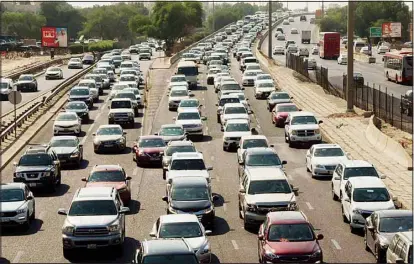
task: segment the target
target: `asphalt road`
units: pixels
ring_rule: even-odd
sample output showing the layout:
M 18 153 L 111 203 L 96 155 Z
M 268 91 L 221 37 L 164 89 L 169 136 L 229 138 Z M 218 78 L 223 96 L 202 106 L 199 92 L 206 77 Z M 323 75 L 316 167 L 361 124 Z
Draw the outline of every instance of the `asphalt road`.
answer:
M 376 64 L 371 64 L 358 61 L 354 61 L 354 72 L 360 72 L 364 76 L 365 84 L 369 83 L 370 87 L 374 82 L 376 90 L 380 87 L 383 92 L 385 92 L 385 87 L 388 87 L 388 93 L 393 95 L 398 98 L 402 95 L 404 95 L 406 91 L 412 89 L 412 85 L 397 84 L 386 80 L 384 73 L 384 68 L 382 62 L 382 55 L 376 54 L 376 49 L 374 48 L 373 53 L 377 60 Z M 315 24 L 310 24 L 309 21 L 312 16 L 307 16 L 307 21 L 299 22 L 299 17 L 294 17 L 295 21 L 290 23 L 290 25 L 280 25 L 283 29 L 286 36 L 286 40 L 294 40 L 299 47 L 306 47 L 311 52 L 313 46 L 315 46 L 319 39 L 315 32 L 317 32 Z M 338 87 L 342 87 L 342 77 L 347 71 L 347 65 L 339 65 L 336 60 L 330 60 L 320 59 L 318 55 L 310 55 L 310 57 L 315 58 L 318 66 L 322 66 L 328 68 L 329 80 L 331 84 Z M 301 44 L 301 30 L 312 30 L 312 35 L 311 44 Z M 278 45 L 285 46 L 285 41 L 278 41 L 275 37 L 276 30 L 272 30 L 272 46 L 274 47 Z M 284 65 L 286 64 L 286 59 L 285 55 L 273 55 L 274 59 Z M 268 51 L 268 38 L 266 38 L 261 48 L 266 55 Z M 298 29 L 299 34 L 290 34 L 290 28 L 294 28 Z
M 130 206 L 132 212 L 127 217 L 126 237 L 123 258 L 115 259 L 110 257 L 110 251 L 92 253 L 80 253 L 77 262 L 130 262 L 140 241 L 150 239 L 149 234 L 152 225 L 160 215 L 165 214 L 166 204 L 160 199 L 165 193 L 165 183 L 162 179 L 162 170 L 158 168 L 138 168 L 132 160 L 130 149 L 121 154 L 103 155 L 94 154 L 91 135 L 102 124 L 107 124 L 106 93 L 91 113 L 93 123 L 83 126 L 84 156 L 85 160 L 81 169 L 68 169 L 62 173 L 63 185 L 55 195 L 36 194 L 36 221 L 28 233 L 9 232 L 2 235 L 2 256 L 13 262 L 67 262 L 62 255 L 61 228 L 65 217 L 56 215 L 58 209 L 68 207 L 76 189 L 83 186 L 81 178 L 86 176 L 94 164 L 118 164 L 124 167 L 128 175 L 132 177 L 132 193 L 133 201 Z M 217 97 L 212 87 L 206 84 L 206 66 L 200 66 L 199 89 L 192 91 L 205 107 L 201 111 L 207 118 L 204 131 L 205 136 L 201 142 L 196 142 L 196 147 L 203 153 L 207 165 L 212 165 L 212 187 L 213 193 L 220 195 L 221 199 L 216 204 L 216 228 L 210 238 L 214 263 L 257 263 L 257 234 L 244 230 L 242 222 L 238 215 L 238 181 L 236 152 L 222 152 L 222 133 L 216 121 L 216 105 Z M 350 233 L 348 225 L 343 223 L 339 203 L 332 200 L 330 190 L 330 181 L 313 180 L 305 167 L 305 149 L 290 149 L 284 141 L 282 128 L 276 128 L 271 124 L 270 115 L 265 106 L 265 101 L 254 99 L 252 88 L 246 88 L 246 94 L 249 99 L 253 112 L 253 125 L 273 143 L 281 158 L 288 161 L 286 171 L 292 184 L 300 188 L 298 204 L 313 224 L 325 237 L 321 242 L 325 262 L 347 262 L 351 263 L 362 262 L 374 262 L 374 257 L 364 250 L 363 237 Z M 166 84 L 172 74 L 172 70 L 155 70 L 152 74 L 152 96 L 159 96 L 158 109 L 147 109 L 145 114 L 155 117 L 152 126 L 142 126 L 142 117 L 135 119 L 135 128 L 127 130 L 127 147 L 131 145 L 140 135 L 152 134 L 163 124 L 173 123 L 173 117 L 177 114 L 168 110 L 166 91 Z M 33 138 L 32 143 L 48 142 L 52 135 L 52 123 L 50 122 Z M 13 165 L 8 165 L 2 173 L 4 182 L 12 181 Z M 240 82 L 241 76 L 236 59 L 232 59 L 231 73 Z M 142 71 L 146 72 L 150 62 L 141 62 Z

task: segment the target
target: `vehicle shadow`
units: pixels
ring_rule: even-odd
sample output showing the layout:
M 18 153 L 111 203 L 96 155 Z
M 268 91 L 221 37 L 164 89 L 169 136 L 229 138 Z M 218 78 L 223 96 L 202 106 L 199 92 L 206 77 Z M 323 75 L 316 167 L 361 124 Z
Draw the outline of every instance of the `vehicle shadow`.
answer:
M 2 227 L 1 230 L 1 235 L 4 236 L 23 236 L 36 234 L 38 231 L 42 231 L 41 228 L 43 224 L 43 221 L 40 219 L 36 219 L 32 221 L 31 224 L 30 228 L 27 230 L 23 230 L 21 226 L 9 227 L 8 228 Z M 0 263 L 4 263 L 2 262 L 0 261 Z
M 108 151 L 106 152 L 101 150 L 100 152 L 99 150 L 99 155 L 111 155 L 122 154 L 126 154 L 131 153 L 132 149 L 131 147 L 125 147 L 125 148 L 122 152 L 118 152 L 116 153 L 112 151 Z
M 212 264 L 215 263 L 213 264 L 221 263 L 219 259 L 215 254 L 211 254 L 211 262 Z
M 207 142 L 212 141 L 212 137 L 208 135 L 204 135 L 203 138 L 201 138 L 193 137 L 193 141 L 196 142 Z
M 88 125 L 93 124 L 95 120 L 94 120 L 90 118 L 89 120 L 82 120 L 82 125 Z
M 198 86 L 196 90 L 199 91 L 204 91 L 208 89 L 207 86 Z
M 49 192 L 43 189 L 32 189 L 32 191 L 35 197 L 56 197 L 65 195 L 69 190 L 70 188 L 70 186 L 66 184 L 62 183 L 61 184 L 59 187 L 57 187 L 55 192 Z M 65 180 L 63 179 L 62 179 L 63 181 Z
M 223 218 L 216 216 L 215 215 L 214 227 L 210 236 L 216 236 L 223 235 L 229 232 L 230 231 L 235 231 L 231 229 L 230 228 L 227 221 Z
M 141 208 L 140 207 L 141 205 L 139 201 L 131 199 L 131 200 L 128 205 L 129 209 L 130 207 L 130 212 L 127 214 L 130 215 L 138 214 Z
M 9 260 L 5 258 L 0 257 L 0 263 L 3 264 L 10 264 L 11 263 L 10 260 Z

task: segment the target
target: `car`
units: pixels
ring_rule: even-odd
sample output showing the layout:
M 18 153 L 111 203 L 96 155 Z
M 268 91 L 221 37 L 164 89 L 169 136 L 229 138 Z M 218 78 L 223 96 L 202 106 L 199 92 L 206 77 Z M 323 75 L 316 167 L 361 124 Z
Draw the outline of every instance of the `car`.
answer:
M 112 87 L 108 97 L 109 97 L 110 101 L 111 100 L 115 97 L 118 92 L 122 91 L 127 88 L 128 88 L 130 87 L 126 84 L 115 83 Z
M 217 74 L 221 72 L 221 69 L 217 68 L 212 68 L 208 71 L 207 76 L 207 83 L 208 85 L 212 85 L 214 84 L 214 80 Z
M 70 69 L 83 69 L 83 64 L 81 59 L 79 58 L 71 58 L 68 62 L 67 66 L 69 70 Z
M 288 21 L 290 22 L 294 22 L 294 17 L 289 17 Z
M 286 49 L 286 53 L 297 53 L 299 49 L 297 48 L 299 47 L 295 44 L 290 44 Z
M 219 90 L 217 93 L 217 97 L 219 98 L 226 93 L 241 92 L 243 92 L 244 88 L 236 81 L 235 82 L 234 78 L 228 77 L 222 77 L 221 81 L 219 87 L 218 85 Z
M 221 123 L 221 115 L 225 104 L 230 103 L 241 103 L 241 101 L 239 97 L 234 93 L 229 93 L 231 94 L 223 95 L 221 96 L 219 102 L 215 105 L 218 107 L 217 112 L 217 123 Z
M 179 106 L 178 104 L 177 113 L 179 113 L 183 111 L 183 110 L 191 108 L 195 108 L 199 110 L 200 114 L 201 113 L 201 109 L 203 105 L 200 104 L 199 100 L 194 98 L 195 99 L 187 99 L 181 100 Z
M 246 169 L 253 167 L 270 167 L 283 168 L 287 161 L 281 161 L 279 156 L 273 148 L 274 146 L 270 145 L 267 147 L 255 147 L 247 148 L 241 155 L 240 161 L 239 163 L 240 165 L 238 169 L 238 174 L 240 178 Z
M 280 54 L 284 55 L 285 54 L 283 46 L 275 46 L 273 50 L 273 55 Z
M 254 63 L 255 62 L 251 63 L 246 63 L 245 66 L 245 70 L 261 70 L 260 64 L 258 63 Z
M 260 99 L 267 98 L 270 94 L 276 90 L 276 87 L 273 81 L 274 80 L 264 80 L 258 81 L 256 80 L 254 88 L 254 95 L 256 99 Z
M 250 70 L 248 71 L 244 71 L 242 78 L 242 85 L 245 86 L 254 86 L 256 77 L 258 74 L 262 74 L 263 72 L 260 70 Z
M 146 240 L 140 243 L 140 247 L 135 254 L 133 263 L 137 264 L 146 263 L 177 263 L 196 264 L 200 264 L 196 254 L 189 244 L 183 239 L 158 239 L 156 240 Z
M 298 29 L 296 28 L 291 28 L 290 33 L 293 34 L 299 34 Z
M 314 114 L 310 112 L 301 112 L 290 112 L 285 122 L 285 142 L 289 144 L 289 147 L 293 147 L 296 143 L 313 143 L 320 144 L 322 141 L 319 124 L 323 123 L 322 119 L 318 121 L 317 120 Z
M 16 83 L 15 82 L 16 90 L 19 91 L 24 91 L 22 92 L 28 91 L 37 92 L 38 90 L 38 84 L 36 79 L 34 75 L 32 74 L 23 74 L 21 75 L 20 75 Z
M 374 211 L 366 220 L 364 228 L 364 242 L 366 249 L 372 252 L 376 258 L 378 263 L 386 263 L 386 258 L 387 250 L 393 238 L 397 233 L 402 232 L 412 231 L 413 223 L 413 212 L 410 210 L 380 210 L 378 211 Z
M 347 65 L 347 60 L 348 62 L 347 58 L 348 60 L 347 54 L 340 54 L 340 55 L 337 60 L 337 63 L 342 65 L 343 64 Z
M 13 182 L 22 182 L 26 184 L 31 188 L 43 188 L 53 193 L 61 184 L 61 169 L 59 160 L 56 154 L 49 146 L 37 145 L 33 145 L 28 147 L 20 158 L 18 162 L 14 162 L 15 170 L 13 176 Z
M 89 92 L 92 97 L 94 103 L 99 101 L 99 91 L 96 85 L 96 84 L 95 80 L 91 79 L 83 79 L 82 81 L 81 79 L 77 85 L 77 87 L 84 87 L 89 89 Z
M 46 70 L 45 74 L 45 78 L 46 80 L 55 79 L 63 79 L 63 70 L 61 68 L 57 67 L 50 67 Z
M 9 94 L 12 90 L 14 86 L 13 80 L 9 78 L 0 78 L 0 98 L 3 102 L 3 100 L 8 100 L 8 96 Z
M 86 74 L 83 78 L 83 79 L 88 80 L 94 80 L 96 84 L 96 88 L 98 89 L 99 93 L 99 95 L 103 95 L 103 92 L 104 80 L 100 74 Z
M 337 165 L 341 162 L 349 159 L 346 152 L 337 144 L 315 144 L 307 151 L 306 156 L 306 170 L 311 173 L 312 178 L 319 176 L 320 177 L 332 177 L 334 171 Z
M 141 93 L 139 89 L 137 88 L 133 88 L 127 87 L 129 88 L 125 88 L 121 91 L 119 92 L 130 92 L 134 94 L 136 103 L 137 103 L 137 107 L 138 109 L 143 107 Z M 137 112 L 134 114 L 138 114 L 138 110 Z
M 250 123 L 248 119 L 229 119 L 231 120 L 227 120 L 223 127 L 223 149 L 224 151 L 228 151 L 233 148 L 238 148 L 239 146 L 240 140 L 242 136 L 248 136 L 252 135 L 253 132 L 256 132 L 255 128 L 250 128 Z
M 279 33 L 276 38 L 276 40 L 281 41 L 285 41 L 286 40 L 286 36 L 282 33 Z
M 310 19 L 310 24 L 315 24 L 316 19 L 313 17 L 311 18 Z
M 278 103 L 273 107 L 272 112 L 271 119 L 272 117 L 272 123 L 277 127 L 284 127 L 286 119 L 288 115 L 288 113 L 292 112 L 301 111 L 295 104 L 291 103 Z
M 284 32 L 283 27 L 277 27 L 276 30 L 276 32 L 281 32 L 279 33 L 284 34 Z
M 162 161 L 162 154 L 164 153 L 166 146 L 165 142 L 161 136 L 154 136 L 149 135 L 145 136 L 141 136 L 138 141 L 133 143 L 132 151 L 133 159 L 139 167 L 146 165 L 161 165 Z
M 298 208 L 295 196 L 299 190 L 290 185 L 284 172 L 281 168 L 265 166 L 263 167 L 254 167 L 246 169 L 241 176 L 239 182 L 238 200 L 239 216 L 243 221 L 244 229 L 247 230 L 254 226 L 259 226 L 266 218 L 267 213 L 274 210 L 283 211 L 297 210 Z M 250 149 L 245 152 L 248 152 L 253 149 Z
M 249 57 L 245 57 L 241 59 L 240 68 L 240 69 L 242 72 L 246 70 L 246 68 L 247 64 L 251 63 L 258 64 L 258 60 L 255 57 L 251 56 L 247 56 Z M 259 69 L 257 70 L 260 70 L 260 66 Z
M 75 102 L 81 101 L 88 105 L 88 109 L 91 109 L 93 106 L 94 101 L 91 93 L 89 88 L 87 87 L 82 87 L 76 86 L 72 88 L 71 89 L 68 94 L 68 101 L 70 102 L 77 101 Z
M 287 40 L 285 43 L 285 49 L 287 49 L 289 45 L 294 44 L 296 45 L 296 42 L 293 40 Z
M 146 52 L 144 53 L 139 53 L 139 60 L 145 60 L 143 59 L 150 60 L 151 60 L 151 54 Z
M 305 60 L 303 61 L 306 61 L 308 65 L 308 71 L 309 69 L 312 70 L 316 70 L 316 59 L 307 57 L 303 59 Z
M 250 121 L 249 113 L 245 107 L 242 103 L 226 103 L 223 108 L 223 110 L 220 119 L 222 128 L 228 120 L 233 119 L 245 119 L 249 121 Z
M 106 69 L 104 68 L 100 68 L 93 70 L 93 72 L 91 73 L 97 74 L 101 77 L 102 81 L 101 87 L 103 89 L 101 90 L 105 89 L 109 89 L 110 87 L 110 83 L 111 81 L 108 75 L 108 73 Z M 103 91 L 101 92 L 103 95 Z
M 137 116 L 138 116 L 139 112 L 139 106 L 137 98 L 134 92 L 133 91 L 129 91 L 125 89 L 123 90 L 118 92 L 113 99 L 113 100 L 120 99 L 130 99 L 132 104 L 132 107 L 134 111 L 134 115 Z M 135 89 L 137 89 L 136 87 Z M 139 94 L 139 91 L 138 92 Z
M 379 46 L 377 50 L 377 54 L 382 54 L 390 51 L 390 48 L 389 47 L 385 45 L 380 45 L 382 46 Z
M 319 53 L 319 47 L 315 46 L 312 48 L 312 55 L 318 55 Z
M 204 126 L 203 125 L 203 121 L 207 119 L 206 118 L 201 116 L 199 110 L 196 108 L 187 108 L 189 109 L 184 109 L 179 113 L 173 119 L 177 125 L 182 125 L 185 131 L 188 135 L 187 136 L 197 137 L 201 139 L 203 138 L 204 134 L 203 130 Z
M 83 177 L 81 180 L 85 182 L 85 187 L 112 187 L 116 189 L 124 205 L 128 205 L 131 200 L 131 189 L 130 182 L 132 178 L 128 176 L 124 169 L 119 165 L 95 165 L 87 177 Z
M 259 262 L 263 263 L 294 262 L 298 263 L 302 262 L 313 263 L 323 263 L 323 253 L 321 245 L 318 242 L 325 237 L 321 234 L 314 234 L 315 229 L 306 216 L 302 211 L 277 211 L 268 213 L 264 222 L 260 227 L 258 234 L 258 244 Z
M 191 94 L 191 90 L 190 89 L 189 91 L 187 86 L 175 86 L 171 88 L 171 89 L 168 96 L 168 109 L 171 111 L 177 109 L 179 104 L 180 104 L 181 100 L 186 99 L 190 99 Z
M 373 213 L 372 212 L 380 210 L 388 210 L 395 209 L 394 200 L 397 198 L 391 198 L 386 186 L 380 178 L 374 177 L 353 177 L 348 179 L 345 185 L 341 203 L 342 216 L 345 223 L 349 223 L 351 233 L 356 232 L 356 229 L 363 229 L 367 220 L 364 220 Z
M 220 89 L 220 84 L 222 80 L 233 80 L 234 82 L 234 78 L 230 76 L 231 75 L 227 72 L 221 72 L 216 74 L 214 80 L 213 78 L 213 82 L 216 94 Z
M 172 141 L 168 142 L 168 144 L 162 156 L 163 176 L 164 181 L 166 178 L 166 173 L 171 162 L 172 155 L 175 153 L 187 152 L 191 153 L 192 152 L 197 152 L 197 151 L 193 142 L 188 140 L 183 140 L 185 141 Z
M 285 19 L 284 21 L 283 19 L 283 25 L 290 25 L 290 24 L 289 20 Z
M 74 134 L 78 136 L 82 133 L 81 125 L 82 121 L 80 117 L 76 113 L 72 112 L 60 112 L 54 120 L 53 129 L 53 133 L 54 135 L 65 134 Z
M 93 144 L 94 152 L 97 153 L 104 151 L 112 151 L 114 150 L 119 152 L 123 152 L 126 147 L 126 133 L 120 125 L 100 125 L 95 133 L 93 133 Z
M 370 56 L 372 55 L 372 50 L 368 47 L 363 47 L 360 49 L 360 53 Z
M 108 123 L 111 124 L 128 124 L 131 126 L 129 127 L 134 127 L 135 121 L 134 119 L 135 115 L 135 109 L 133 103 L 130 98 L 113 98 L 108 107 L 110 109 L 108 115 Z
M 57 156 L 61 166 L 66 165 L 71 165 L 75 164 L 79 168 L 81 167 L 81 163 L 83 160 L 83 145 L 80 141 L 76 136 L 55 136 L 51 138 L 49 144 L 50 148 Z
M 353 76 L 354 82 L 356 85 L 360 86 L 364 86 L 364 78 L 362 74 L 363 73 L 358 72 L 354 72 Z
M 283 92 L 273 91 L 267 98 L 267 109 L 268 109 L 270 113 L 276 105 L 282 103 L 291 103 L 291 101 L 293 98 L 287 92 Z
M 162 137 L 164 141 L 168 144 L 171 141 L 178 141 L 185 140 L 186 138 L 186 134 L 182 125 L 172 124 L 164 124 L 166 125 L 162 125 L 159 131 L 154 134 Z
M 262 135 L 245 135 L 247 136 L 242 136 L 238 145 L 237 151 L 237 155 L 238 163 L 241 164 L 243 163 L 244 152 L 248 149 L 253 148 L 265 148 L 274 147 L 274 145 L 273 144 L 269 144 L 267 139 L 266 136 Z
M 309 52 L 307 48 L 299 48 L 299 53 L 298 51 L 299 56 L 302 56 L 309 57 Z M 289 50 L 289 47 L 288 48 Z
M 199 152 L 189 152 L 191 153 L 183 152 L 177 152 L 172 155 L 170 164 L 167 170 L 166 175 L 167 185 L 172 183 L 170 182 L 177 177 L 185 177 L 200 176 L 205 178 L 210 184 L 211 178 L 209 172 L 214 168 L 205 166 L 204 158 L 203 154 Z
M 91 65 L 95 62 L 95 59 L 93 55 L 91 54 L 85 54 L 82 59 L 82 63 L 84 64 Z
M 2 183 L 0 186 L 0 194 L 1 200 L 0 205 L 0 218 L 3 229 L 10 227 L 21 227 L 25 230 L 29 230 L 32 224 L 35 219 L 35 199 L 33 194 L 25 183 Z
M 120 75 L 119 80 L 118 78 L 118 83 L 123 84 L 125 84 L 132 88 L 138 88 L 140 81 L 139 77 L 132 74 L 126 74 L 124 75 Z
M 188 83 L 186 78 L 185 75 L 181 74 L 177 75 L 173 75 L 170 79 L 168 86 L 169 91 L 174 86 L 187 86 L 188 88 Z
M 412 246 L 413 231 L 407 231 L 405 232 L 398 232 L 393 238 L 387 251 L 386 256 L 386 263 L 397 263 L 399 264 L 404 263 L 413 263 L 413 244 Z
M 74 255 L 74 249 L 86 249 L 93 250 L 99 248 L 106 248 L 111 247 L 111 252 L 119 256 L 122 254 L 125 237 L 125 213 L 129 212 L 129 207 L 124 207 L 117 190 L 113 187 L 86 187 L 77 189 L 70 204 L 69 210 L 62 208 L 58 209 L 58 214 L 66 216 L 62 229 L 63 256 L 67 259 L 71 259 Z
M 204 226 L 199 221 L 196 215 L 185 213 L 183 214 L 172 214 L 160 216 L 154 224 L 150 233 L 150 236 L 156 239 L 176 239 L 182 238 L 189 244 L 196 254 L 200 263 L 211 263 L 211 246 L 207 236 L 213 233 L 211 230 L 205 230 Z
M 202 225 L 210 230 L 214 229 L 215 212 L 214 201 L 218 201 L 218 196 L 212 194 L 211 187 L 206 178 L 201 176 L 186 176 L 182 177 L 177 177 L 172 180 L 169 187 L 167 189 L 167 195 L 161 199 L 167 203 L 167 214 L 187 213 L 196 215 Z M 191 206 L 187 205 L 188 201 L 191 201 Z M 182 154 L 184 153 L 176 153 L 173 155 Z

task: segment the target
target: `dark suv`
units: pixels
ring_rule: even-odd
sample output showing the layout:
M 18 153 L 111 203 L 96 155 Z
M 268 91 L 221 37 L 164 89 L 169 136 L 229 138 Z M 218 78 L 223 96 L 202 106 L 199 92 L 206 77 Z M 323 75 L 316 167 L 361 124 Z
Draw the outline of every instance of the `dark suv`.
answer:
M 59 159 L 55 152 L 49 146 L 30 146 L 21 157 L 19 161 L 14 163 L 15 169 L 13 177 L 13 181 L 26 183 L 30 187 L 43 187 L 52 192 L 56 191 L 56 186 L 60 186 L 61 182 L 61 172 Z
M 300 16 L 300 21 L 307 21 L 307 19 L 305 15 L 301 15 L 303 16 Z
M 162 239 L 156 240 L 144 241 L 137 250 L 133 262 L 137 264 L 154 263 L 183 264 L 199 264 L 198 260 L 192 248 L 188 245 L 184 239 Z

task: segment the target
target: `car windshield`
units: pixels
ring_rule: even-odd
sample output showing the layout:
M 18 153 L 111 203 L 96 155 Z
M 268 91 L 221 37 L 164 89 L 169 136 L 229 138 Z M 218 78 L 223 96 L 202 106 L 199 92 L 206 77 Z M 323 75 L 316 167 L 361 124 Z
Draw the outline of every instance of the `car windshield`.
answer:
M 71 216 L 90 216 L 111 215 L 117 215 L 118 213 L 115 204 L 112 200 L 99 200 L 93 199 L 95 200 L 74 201 L 71 206 L 68 215 Z
M 346 180 L 353 177 L 368 176 L 370 176 L 379 177 L 379 176 L 375 168 L 373 167 L 353 167 L 349 168 L 346 168 L 344 172 L 344 180 Z
M 131 108 L 131 102 L 130 100 L 126 100 L 124 101 L 112 101 L 111 103 L 111 107 L 112 109 L 127 108 Z
M 112 60 L 122 60 L 122 57 L 120 56 L 114 56 L 113 55 Z
M 257 72 L 245 72 L 245 74 L 243 75 L 248 76 L 256 76 L 257 74 Z
M 240 103 L 240 99 L 236 98 L 224 98 L 220 100 L 219 106 L 223 106 L 228 103 Z
M 182 100 L 179 106 L 180 107 L 197 107 L 199 106 L 199 102 L 196 100 Z
M 70 94 L 70 95 L 81 96 L 89 96 L 89 89 L 71 89 Z
M 137 76 L 137 72 L 135 71 L 127 70 L 123 70 L 121 73 L 121 75 L 131 74 L 135 76 L 136 74 Z
M 227 124 L 226 127 L 225 131 L 228 132 L 248 132 L 249 130 L 249 125 L 246 123 L 230 123 L 232 124 Z
M 33 79 L 33 77 L 32 76 L 24 75 L 26 76 L 21 76 L 19 77 L 19 81 L 32 81 Z
M 185 113 L 185 112 L 183 113 L 179 113 L 178 118 L 177 116 L 177 120 L 191 120 L 200 119 L 200 117 L 199 113 L 195 112 Z
M 244 62 L 247 63 L 255 63 L 258 61 L 255 59 L 245 59 Z M 259 68 L 260 70 L 260 65 Z
M 119 80 L 120 81 L 136 81 L 135 76 L 121 76 Z
M 298 108 L 294 105 L 284 106 L 280 106 L 280 105 L 276 107 L 278 113 L 279 112 L 293 112 L 298 111 Z
M 235 83 L 236 84 L 232 84 L 226 83 L 227 84 L 222 84 L 220 90 L 224 91 L 225 90 L 241 90 L 241 89 L 240 85 Z
M 119 127 L 103 127 L 99 129 L 98 130 L 96 134 L 99 135 L 121 135 L 123 132 L 121 128 Z
M 270 82 L 266 82 L 262 83 L 258 83 L 258 87 L 274 87 L 274 84 Z
M 307 241 L 311 241 L 315 240 L 313 232 L 309 224 L 276 224 L 270 226 L 268 234 L 268 240 L 275 242 L 292 242 Z
M 68 105 L 67 103 L 66 109 L 75 109 L 77 110 L 86 109 L 87 107 L 85 103 L 69 103 Z
M 195 66 L 193 67 L 179 67 L 177 71 L 177 74 L 183 74 L 187 76 L 194 76 L 198 74 L 198 70 Z
M 142 263 L 145 264 L 158 264 L 162 263 L 175 264 L 180 264 L 184 263 L 189 264 L 197 264 L 199 263 L 196 256 L 192 254 L 168 254 L 164 255 L 153 255 L 145 256 L 143 259 Z
M 317 121 L 315 117 L 313 116 L 297 116 L 292 118 L 291 125 L 295 125 L 310 124 L 317 124 Z
M 361 73 L 354 73 L 354 78 L 358 78 L 363 76 L 362 75 Z
M 280 159 L 278 155 L 274 153 L 270 153 L 266 154 L 252 154 L 247 156 L 246 165 L 249 166 L 280 166 L 282 165 Z
M 121 84 L 115 84 L 112 88 L 112 90 L 122 90 L 129 87 L 129 86 Z
M 245 95 L 243 94 L 237 94 L 237 96 L 238 96 L 240 101 L 244 101 L 245 99 Z
M 62 69 L 58 68 L 49 68 L 49 71 L 59 71 Z
M 70 59 L 69 63 L 70 62 L 71 62 L 74 63 L 72 62 L 76 63 L 80 63 L 81 61 L 81 59 Z
M 199 187 L 197 186 L 193 186 L 189 187 L 173 187 L 172 190 L 171 195 L 171 199 L 177 201 L 194 201 L 205 200 L 209 200 L 209 195 L 208 188 L 204 186 Z
M 136 100 L 136 97 L 134 93 L 130 92 L 131 93 L 117 93 L 115 97 L 116 98 L 128 98 L 132 100 Z
M 183 76 L 176 76 L 171 78 L 171 82 L 186 82 L 186 78 Z
M 390 217 L 382 217 L 380 221 L 379 228 L 379 232 L 389 233 L 393 233 L 411 231 L 413 230 L 413 219 L 412 215 L 410 216 Z
M 268 147 L 267 141 L 264 139 L 248 139 L 243 141 L 243 145 L 242 148 L 245 149 L 257 147 Z
M 188 223 L 165 223 L 160 226 L 159 234 L 159 238 L 191 238 L 204 236 L 203 235 L 199 224 L 195 222 L 190 222 Z
M 222 70 L 218 69 L 211 69 L 209 72 L 209 74 L 215 74 L 220 72 Z
M 10 202 L 23 201 L 24 199 L 24 193 L 22 189 L 0 189 L 0 202 Z
M 170 96 L 173 97 L 188 96 L 188 91 L 186 90 L 175 90 L 171 91 L 171 92 Z
M 120 68 L 132 68 L 133 66 L 133 64 L 129 63 L 125 63 L 127 64 L 121 64 Z
M 272 80 L 272 77 L 268 75 L 264 75 L 260 76 L 257 76 L 257 80 Z
M 38 153 L 40 154 L 33 154 L 23 155 L 20 159 L 18 165 L 21 166 L 49 166 L 52 164 L 52 160 L 50 156 L 48 154 L 42 153 Z
M 107 170 L 103 171 L 95 171 L 89 176 L 88 181 L 89 182 L 121 182 L 125 181 L 125 177 L 124 173 L 120 170 Z
M 162 136 L 177 136 L 185 134 L 183 128 L 179 127 L 166 127 L 161 129 L 160 134 Z
M 61 114 L 57 116 L 56 121 L 74 121 L 78 120 L 78 119 L 77 115 L 73 114 Z
M 314 155 L 316 157 L 333 157 L 344 156 L 344 153 L 341 148 L 317 148 L 316 150 L 315 148 Z
M 151 139 L 144 139 L 140 140 L 139 145 L 140 148 L 148 148 L 161 147 L 165 147 L 165 145 L 164 141 L 160 138 L 153 138 Z
M 167 156 L 171 156 L 175 153 L 186 152 L 196 152 L 196 150 L 194 146 L 171 146 L 167 148 L 165 155 Z
M 91 82 L 86 82 L 80 81 L 82 82 L 79 82 L 77 86 L 82 87 L 95 88 L 95 83 Z
M 290 193 L 292 192 L 291 188 L 289 184 L 286 180 L 261 180 L 257 181 L 251 181 L 249 187 L 248 194 L 255 195 L 259 194 L 278 193 Z
M 388 192 L 386 188 L 355 188 L 353 194 L 353 201 L 358 202 L 382 202 L 389 201 L 390 197 Z
M 225 114 L 247 114 L 247 112 L 245 108 L 246 107 L 227 107 L 225 110 Z
M 205 164 L 203 159 L 187 159 L 189 160 L 183 159 L 176 159 L 175 161 L 174 159 L 171 165 L 171 170 L 206 170 Z
M 77 147 L 78 143 L 76 139 L 60 139 L 56 138 L 51 140 L 50 145 L 52 147 Z

